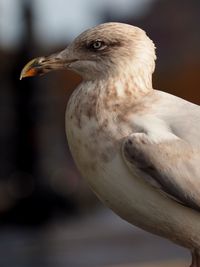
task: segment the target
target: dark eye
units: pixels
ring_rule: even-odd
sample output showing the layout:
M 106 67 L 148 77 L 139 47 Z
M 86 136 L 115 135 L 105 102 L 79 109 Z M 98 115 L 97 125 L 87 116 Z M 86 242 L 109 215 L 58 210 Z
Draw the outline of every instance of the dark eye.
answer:
M 97 41 L 92 42 L 89 47 L 91 48 L 89 49 L 96 50 L 103 50 L 106 46 L 104 42 L 100 40 L 95 40 Z

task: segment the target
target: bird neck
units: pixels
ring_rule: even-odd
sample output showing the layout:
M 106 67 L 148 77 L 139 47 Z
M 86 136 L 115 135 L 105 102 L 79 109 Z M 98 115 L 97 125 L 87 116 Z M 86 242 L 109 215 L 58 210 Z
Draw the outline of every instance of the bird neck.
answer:
M 141 70 L 129 72 L 131 71 L 125 71 L 121 72 L 121 74 L 116 77 L 117 76 L 112 76 L 107 79 L 103 81 L 104 86 L 102 86 L 104 93 L 104 94 L 112 96 L 116 99 L 123 101 L 128 99 L 137 101 L 138 100 L 146 94 L 153 90 L 152 85 L 152 73 L 148 72 L 143 69 L 139 69 Z

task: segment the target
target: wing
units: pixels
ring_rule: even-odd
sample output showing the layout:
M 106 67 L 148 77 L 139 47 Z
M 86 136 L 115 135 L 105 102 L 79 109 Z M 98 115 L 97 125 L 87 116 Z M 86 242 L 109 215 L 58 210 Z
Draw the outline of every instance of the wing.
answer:
M 155 143 L 147 134 L 141 133 L 136 133 L 127 137 L 123 143 L 122 150 L 123 157 L 126 163 L 132 172 L 137 172 L 142 179 L 144 179 L 162 193 L 186 206 L 194 209 L 200 211 L 200 151 L 191 146 L 189 143 L 179 138 L 176 138 Z

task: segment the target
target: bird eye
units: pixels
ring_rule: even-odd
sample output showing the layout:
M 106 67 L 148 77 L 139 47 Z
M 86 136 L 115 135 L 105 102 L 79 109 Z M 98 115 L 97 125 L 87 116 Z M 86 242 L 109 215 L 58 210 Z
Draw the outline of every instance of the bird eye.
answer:
M 99 40 L 97 40 L 95 41 L 90 44 L 90 48 L 94 50 L 101 50 L 105 48 L 106 46 L 104 42 Z

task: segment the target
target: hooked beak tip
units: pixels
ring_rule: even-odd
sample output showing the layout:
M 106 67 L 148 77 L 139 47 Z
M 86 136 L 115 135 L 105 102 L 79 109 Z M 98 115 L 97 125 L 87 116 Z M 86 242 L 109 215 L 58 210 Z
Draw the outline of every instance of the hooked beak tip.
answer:
M 36 67 L 34 66 L 37 66 L 38 62 L 38 58 L 34 59 L 30 61 L 25 65 L 20 74 L 20 80 L 21 80 L 26 77 L 29 77 L 36 76 L 38 72 Z
M 27 70 L 22 70 L 21 74 L 20 75 L 20 80 L 24 79 L 23 78 L 35 76 L 37 73 L 36 69 L 32 68 L 30 69 L 26 71 Z

